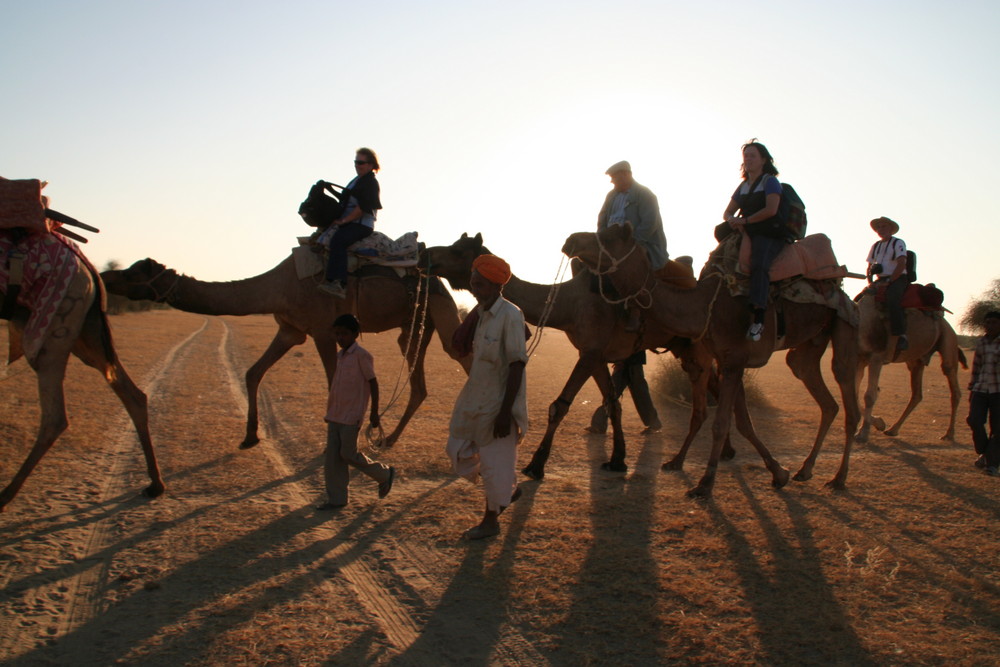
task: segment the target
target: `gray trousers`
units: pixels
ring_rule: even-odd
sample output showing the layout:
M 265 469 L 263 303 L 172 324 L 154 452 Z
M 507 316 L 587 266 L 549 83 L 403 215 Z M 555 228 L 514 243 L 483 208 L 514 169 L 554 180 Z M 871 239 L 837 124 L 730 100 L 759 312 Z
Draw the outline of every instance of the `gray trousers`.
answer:
M 328 502 L 339 505 L 347 504 L 351 465 L 381 484 L 388 481 L 388 466 L 370 459 L 363 453 L 358 450 L 357 444 L 360 427 L 328 421 L 327 445 L 325 453 L 324 474 Z

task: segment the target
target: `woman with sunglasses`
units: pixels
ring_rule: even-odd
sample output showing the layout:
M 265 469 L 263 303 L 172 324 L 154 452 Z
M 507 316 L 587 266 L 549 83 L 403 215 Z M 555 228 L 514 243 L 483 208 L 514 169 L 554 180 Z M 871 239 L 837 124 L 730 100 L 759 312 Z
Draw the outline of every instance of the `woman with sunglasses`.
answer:
M 332 223 L 336 230 L 329 242 L 329 256 L 324 282 L 320 283 L 318 288 L 341 299 L 346 298 L 347 268 L 347 248 L 372 233 L 378 210 L 382 208 L 380 201 L 380 186 L 374 174 L 381 169 L 375 151 L 364 147 L 357 149 L 354 162 L 356 175 L 343 190 L 347 200 L 342 216 Z

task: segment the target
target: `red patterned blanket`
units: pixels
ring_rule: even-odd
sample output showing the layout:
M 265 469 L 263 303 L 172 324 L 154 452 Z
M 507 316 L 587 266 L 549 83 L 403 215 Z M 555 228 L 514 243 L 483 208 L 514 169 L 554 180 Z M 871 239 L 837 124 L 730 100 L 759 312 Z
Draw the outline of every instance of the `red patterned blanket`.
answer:
M 96 277 L 97 272 L 74 242 L 56 232 L 44 234 L 30 234 L 19 240 L 13 231 L 0 229 L 0 292 L 6 294 L 8 287 L 9 256 L 14 251 L 24 256 L 21 288 L 17 302 L 31 310 L 22 339 L 23 351 L 31 362 L 35 359 L 52 324 L 59 305 L 65 296 L 74 276 L 79 269 L 80 263 Z M 105 306 L 103 289 L 100 290 L 101 308 Z M 12 354 L 7 363 L 12 363 L 16 358 Z

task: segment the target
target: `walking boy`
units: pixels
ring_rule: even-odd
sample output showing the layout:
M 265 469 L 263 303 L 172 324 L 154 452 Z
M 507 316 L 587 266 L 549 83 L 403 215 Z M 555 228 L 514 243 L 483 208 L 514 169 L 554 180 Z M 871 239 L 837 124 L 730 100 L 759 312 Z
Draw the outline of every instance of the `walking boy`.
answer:
M 975 452 L 979 455 L 975 466 L 984 468 L 988 474 L 997 475 L 1000 464 L 1000 311 L 989 311 L 984 318 L 985 335 L 978 341 L 973 362 L 970 384 L 969 412 L 967 422 L 972 430 Z M 986 428 L 987 421 L 989 425 L 989 433 Z
M 372 355 L 356 342 L 361 329 L 358 321 L 352 314 L 343 314 L 334 321 L 333 330 L 336 341 L 341 350 L 338 354 L 337 365 L 330 388 L 326 417 L 328 429 L 324 468 L 327 502 L 316 508 L 320 510 L 338 509 L 346 505 L 348 500 L 349 466 L 354 466 L 377 482 L 379 499 L 386 497 L 392 488 L 395 475 L 395 468 L 372 460 L 358 450 L 357 443 L 360 427 L 370 400 L 371 404 L 370 422 L 373 427 L 379 427 L 379 393 Z

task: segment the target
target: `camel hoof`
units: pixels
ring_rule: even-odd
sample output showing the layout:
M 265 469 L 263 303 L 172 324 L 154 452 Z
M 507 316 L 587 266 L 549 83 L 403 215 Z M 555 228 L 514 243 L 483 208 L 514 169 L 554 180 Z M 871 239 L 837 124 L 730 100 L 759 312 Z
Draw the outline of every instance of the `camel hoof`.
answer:
M 147 487 L 143 491 L 143 495 L 149 498 L 154 498 L 158 497 L 164 493 L 165 489 L 165 485 L 161 483 L 154 483 Z
M 884 432 L 884 434 L 888 436 L 894 437 L 898 436 L 899 433 L 899 429 L 891 429 Z
M 869 433 L 860 431 L 855 435 L 854 441 L 858 444 L 867 444 L 869 440 Z
M 711 497 L 711 488 L 699 484 L 698 486 L 694 487 L 686 492 L 687 497 L 695 499 L 707 499 Z
M 601 464 L 601 469 L 606 471 L 617 472 L 627 472 L 628 468 L 627 464 L 621 463 L 617 463 L 613 461 L 609 461 Z
M 662 465 L 662 469 L 668 471 L 683 471 L 684 460 L 680 460 L 674 459 L 663 464 Z
M 813 475 L 812 475 L 811 471 L 807 472 L 807 471 L 800 470 L 794 475 L 793 479 L 798 482 L 805 482 L 811 480 Z
M 531 466 L 528 466 L 521 470 L 523 474 L 531 479 L 541 481 L 544 477 L 544 469 L 536 469 Z
M 777 473 L 773 473 L 772 480 L 772 486 L 777 489 L 783 488 L 788 483 L 790 475 L 789 471 L 780 467 Z
M 884 419 L 880 417 L 873 417 L 871 421 L 872 426 L 873 426 L 878 430 L 884 432 L 886 427 Z
M 954 442 L 955 438 L 954 437 L 954 432 L 949 432 L 941 436 L 940 440 L 945 441 L 949 441 Z
M 250 449 L 260 443 L 260 439 L 255 437 L 256 438 L 248 438 L 241 442 L 238 449 Z
M 846 485 L 844 481 L 838 478 L 834 478 L 828 482 L 825 486 L 833 490 L 838 491 L 842 491 L 846 489 Z
M 735 449 L 728 445 L 723 448 L 723 450 L 720 455 L 720 460 L 730 461 L 734 459 L 736 454 Z

